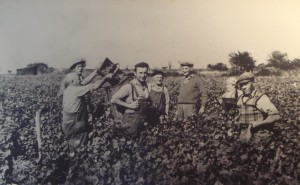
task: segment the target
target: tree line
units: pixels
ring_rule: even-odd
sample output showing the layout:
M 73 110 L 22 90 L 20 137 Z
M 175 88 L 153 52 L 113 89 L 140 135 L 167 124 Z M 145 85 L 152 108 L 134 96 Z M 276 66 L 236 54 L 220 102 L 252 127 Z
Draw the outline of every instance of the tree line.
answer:
M 300 59 L 296 58 L 292 60 L 289 59 L 287 53 L 285 53 L 278 51 L 273 51 L 268 57 L 267 62 L 269 62 L 265 65 L 263 64 L 257 65 L 260 67 L 273 67 L 281 70 L 288 71 L 293 69 L 300 68 Z M 255 65 L 256 61 L 251 55 L 248 51 L 243 52 L 237 51 L 239 52 L 234 52 L 229 54 L 229 62 L 232 68 L 230 69 L 236 74 L 238 74 L 245 71 L 253 71 L 253 69 L 257 66 Z M 217 63 L 215 64 L 208 64 L 207 69 L 210 70 L 224 71 L 228 71 L 229 69 L 226 64 L 222 63 Z

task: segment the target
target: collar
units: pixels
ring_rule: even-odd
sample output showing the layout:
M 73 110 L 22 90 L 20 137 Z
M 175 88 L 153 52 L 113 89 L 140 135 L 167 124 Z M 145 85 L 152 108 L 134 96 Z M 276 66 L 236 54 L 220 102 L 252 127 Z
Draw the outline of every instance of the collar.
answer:
M 196 76 L 194 75 L 196 74 L 191 74 L 187 77 L 183 76 L 182 79 L 184 80 L 188 80 Z
M 244 95 L 243 93 L 243 97 L 247 97 L 250 98 L 254 97 L 257 91 L 256 90 L 255 88 L 249 95 Z
M 135 79 L 132 80 L 132 83 L 135 85 L 142 87 L 147 87 L 147 82 L 144 82 L 142 83 L 135 78 Z

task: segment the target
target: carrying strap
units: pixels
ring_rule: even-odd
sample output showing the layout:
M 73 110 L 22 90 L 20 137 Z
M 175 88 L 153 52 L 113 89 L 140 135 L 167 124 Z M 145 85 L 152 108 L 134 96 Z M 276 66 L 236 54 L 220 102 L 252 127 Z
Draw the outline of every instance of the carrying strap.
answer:
M 135 86 L 132 82 L 129 82 L 130 86 L 131 84 L 132 92 L 132 100 L 135 101 L 134 94 L 135 92 L 138 98 L 139 95 Z
M 238 98 L 238 91 L 236 87 L 235 90 L 235 98 Z

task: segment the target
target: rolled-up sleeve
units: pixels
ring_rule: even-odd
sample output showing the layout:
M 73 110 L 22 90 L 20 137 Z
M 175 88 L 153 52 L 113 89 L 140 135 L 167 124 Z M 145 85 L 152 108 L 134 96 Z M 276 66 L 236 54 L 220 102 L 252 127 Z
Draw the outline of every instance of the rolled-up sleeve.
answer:
M 257 102 L 257 108 L 261 111 L 267 114 L 268 115 L 278 115 L 279 113 L 277 109 L 274 105 L 266 95 L 263 95 Z
M 118 99 L 122 99 L 126 97 L 129 97 L 126 99 L 130 99 L 130 97 L 132 102 L 132 98 L 133 97 L 129 96 L 132 92 L 130 91 L 132 91 L 131 86 L 130 84 L 125 84 L 127 85 L 123 85 L 112 97 L 112 100 Z

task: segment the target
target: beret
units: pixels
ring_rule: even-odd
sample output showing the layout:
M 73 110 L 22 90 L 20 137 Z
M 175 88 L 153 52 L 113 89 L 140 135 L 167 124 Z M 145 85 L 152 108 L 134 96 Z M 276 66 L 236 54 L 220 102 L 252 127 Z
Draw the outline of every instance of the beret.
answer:
M 180 63 L 181 66 L 185 66 L 192 67 L 194 66 L 194 64 L 189 62 L 184 62 Z
M 249 72 L 246 72 L 242 74 L 238 77 L 237 84 L 238 84 L 242 82 L 244 82 L 253 81 L 254 79 L 254 75 L 253 74 Z
M 159 70 L 154 70 L 152 74 L 152 76 L 158 75 L 162 75 L 164 77 L 165 76 L 164 72 L 163 72 Z
M 74 65 L 73 63 L 69 69 L 72 70 L 79 64 L 82 64 L 85 68 L 86 64 L 86 61 L 85 60 L 81 60 L 77 62 L 74 63 Z

